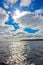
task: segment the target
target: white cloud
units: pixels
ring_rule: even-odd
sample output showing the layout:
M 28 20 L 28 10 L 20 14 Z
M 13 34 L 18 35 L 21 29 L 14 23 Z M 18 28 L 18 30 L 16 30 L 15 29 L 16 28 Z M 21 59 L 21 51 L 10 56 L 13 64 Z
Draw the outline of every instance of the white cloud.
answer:
M 39 31 L 35 33 L 32 37 L 35 38 L 36 37 L 37 38 L 41 38 L 43 35 L 43 16 L 41 16 L 42 12 L 42 10 L 38 10 L 34 12 L 31 12 L 27 11 L 29 12 L 26 11 L 20 12 L 19 10 L 19 14 L 17 13 L 15 13 L 13 17 L 16 22 L 20 24 L 19 25 L 21 29 L 22 32 L 23 30 L 23 29 L 27 27 L 39 30 Z M 30 35 L 31 34 L 27 34 L 27 36 L 26 37 Z M 24 13 L 26 14 L 22 15 L 22 13 Z M 24 12 L 28 12 L 26 13 Z M 39 14 L 40 14 L 40 15 L 39 16 Z M 20 15 L 20 16 L 19 17 L 19 15 Z M 18 31 L 18 33 L 19 33 L 19 32 Z M 21 32 L 20 31 L 20 33 L 21 33 Z M 24 34 L 24 36 L 25 36 L 25 35 Z
M 9 25 L 6 25 L 5 22 L 9 20 L 9 16 L 5 10 L 4 9 L 0 7 L 0 33 L 2 31 L 6 31 L 14 29 L 13 26 Z
M 29 6 L 31 4 L 32 0 L 21 0 L 20 6 Z
M 0 37 L 4 38 L 3 37 L 8 37 L 9 38 L 11 37 L 11 38 L 43 38 L 43 16 L 40 15 L 38 14 L 41 14 L 42 12 L 41 10 L 38 10 L 34 12 L 30 12 L 28 11 L 28 12 L 27 11 L 20 12 L 17 8 L 12 17 L 13 17 L 14 21 L 16 21 L 16 23 L 19 23 L 20 29 L 18 29 L 17 31 L 14 32 L 10 32 L 10 30 L 13 30 L 14 28 L 12 26 L 6 25 L 4 24 L 6 20 L 7 21 L 9 17 L 9 16 L 4 9 L 0 8 Z M 30 28 L 30 27 L 34 29 L 38 29 L 39 31 L 33 35 L 33 34 L 30 34 L 23 31 L 24 28 L 29 27 Z M 41 13 L 40 12 L 41 12 Z M 1 35 L 2 34 L 2 35 Z
M 8 9 L 10 5 L 11 8 L 15 2 L 16 3 L 18 0 L 5 0 L 3 4 L 4 8 Z
M 0 26 L 3 26 L 6 21 L 8 20 L 9 16 L 4 9 L 0 7 Z
M 18 21 L 21 25 L 22 23 L 22 26 L 26 27 L 24 26 L 28 27 L 37 28 L 38 26 L 38 30 L 40 26 L 43 26 L 40 24 L 43 24 L 43 19 L 42 18 L 38 16 L 37 18 L 36 15 L 31 14 L 27 14 L 21 17 L 22 18 L 17 19 L 17 23 Z
M 34 12 L 38 14 L 39 14 L 43 13 L 43 9 L 39 9 Z
M 3 4 L 4 8 L 8 9 L 9 7 L 9 5 L 5 3 Z
M 15 29 L 12 27 L 14 26 L 0 26 L 0 40 L 4 39 L 3 42 L 5 39 L 8 40 L 10 39 L 11 36 L 13 39 L 13 33 L 12 35 L 11 30 Z
M 13 15 L 13 18 L 16 22 L 16 19 L 18 19 L 23 16 L 29 13 L 29 14 L 31 13 L 26 11 L 20 12 L 20 10 L 16 9 Z
M 9 16 L 6 11 L 2 8 L 0 6 L 0 37 L 4 38 L 2 37 L 5 36 L 6 37 L 10 34 L 7 35 L 6 36 L 7 32 L 11 33 L 9 32 L 14 29 L 14 27 L 10 25 L 6 25 L 5 22 L 8 21 L 9 17 Z M 5 32 L 6 34 L 4 34 Z
M 6 1 L 7 3 L 11 3 L 12 4 L 17 2 L 18 0 L 5 0 L 4 3 Z
M 30 12 L 29 11 L 27 12 L 27 11 L 20 12 L 19 10 L 16 10 L 14 15 L 13 15 L 13 18 L 16 22 L 19 23 L 19 24 L 21 27 L 25 27 L 26 26 L 27 27 L 37 28 L 37 25 L 39 30 L 39 26 L 38 25 L 40 25 L 41 26 L 42 23 L 43 23 L 42 21 L 43 21 L 43 16 L 40 16 L 35 11 L 34 13 Z M 40 21 L 41 21 L 41 22 Z M 42 23 L 41 23 L 42 22 Z
M 16 3 L 18 1 L 16 0 L 6 0 L 11 3 Z
M 9 32 L 9 31 L 14 29 L 13 26 L 8 25 L 10 26 L 5 25 L 7 26 L 0 26 L 0 33 L 2 33 Z

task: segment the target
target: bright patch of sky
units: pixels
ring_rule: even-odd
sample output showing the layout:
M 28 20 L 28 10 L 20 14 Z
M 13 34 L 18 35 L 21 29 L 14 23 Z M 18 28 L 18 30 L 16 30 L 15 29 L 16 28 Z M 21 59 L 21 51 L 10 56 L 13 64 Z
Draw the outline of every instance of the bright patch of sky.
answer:
M 0 28 L 0 32 L 2 28 L 2 32 L 8 28 L 4 29 L 4 27 L 8 27 L 9 28 L 8 31 L 6 31 L 6 33 L 9 32 L 12 36 L 13 37 L 13 34 L 18 33 L 21 35 L 22 38 L 22 33 L 24 35 L 24 37 L 29 37 L 29 35 L 31 35 L 31 34 L 33 35 L 33 38 L 37 38 L 38 37 L 39 38 L 40 37 L 41 38 L 43 36 L 43 0 L 0 0 L 0 26 L 3 26 Z M 11 29 L 9 27 L 11 27 Z M 21 32 L 23 32 L 21 33 Z M 12 34 L 12 33 L 14 33 Z M 28 35 L 26 36 L 26 35 Z M 5 37 L 7 37 L 5 36 Z M 36 37 L 36 36 L 38 36 Z M 5 35 L 5 34 L 4 34 Z M 34 35 L 33 34 L 34 34 Z M 19 36 L 18 37 L 19 37 Z

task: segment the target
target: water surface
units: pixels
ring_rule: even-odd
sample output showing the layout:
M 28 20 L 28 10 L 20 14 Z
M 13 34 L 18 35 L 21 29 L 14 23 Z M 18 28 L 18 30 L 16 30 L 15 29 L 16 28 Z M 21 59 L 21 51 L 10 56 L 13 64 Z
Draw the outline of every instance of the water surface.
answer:
M 10 65 L 43 65 L 43 41 L 23 41 L 15 42 L 11 42 L 5 41 L 7 42 L 1 41 L 0 42 L 0 62 L 2 62 L 6 63 Z

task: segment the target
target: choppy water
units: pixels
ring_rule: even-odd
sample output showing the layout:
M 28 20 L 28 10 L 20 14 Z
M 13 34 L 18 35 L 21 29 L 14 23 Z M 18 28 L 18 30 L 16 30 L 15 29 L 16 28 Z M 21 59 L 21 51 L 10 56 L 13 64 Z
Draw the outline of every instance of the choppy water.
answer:
M 25 41 L 13 42 L 9 42 L 5 41 L 7 42 L 0 42 L 0 62 L 2 62 L 6 63 L 10 65 L 43 65 L 43 41 Z

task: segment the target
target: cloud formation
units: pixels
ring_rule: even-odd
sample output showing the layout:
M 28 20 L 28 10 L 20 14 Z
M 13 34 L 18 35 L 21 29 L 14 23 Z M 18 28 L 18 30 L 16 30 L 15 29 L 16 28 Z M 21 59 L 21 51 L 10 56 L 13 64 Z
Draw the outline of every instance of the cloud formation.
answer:
M 5 21 L 7 21 L 9 17 L 9 16 L 4 9 L 0 7 L 0 26 L 4 25 Z
M 18 0 L 7 0 L 7 2 L 14 3 L 18 2 L 16 1 Z
M 16 22 L 16 18 L 17 19 L 29 13 L 31 13 L 26 11 L 20 12 L 20 10 L 16 9 L 12 17 L 13 17 L 13 18 Z
M 12 7 L 14 3 L 15 3 L 19 0 L 5 0 L 3 4 L 3 6 L 7 9 L 10 7 Z
M 29 6 L 31 4 L 32 0 L 21 0 L 20 6 Z
M 28 9 L 32 2 L 32 1 L 35 1 L 35 0 L 20 0 L 19 4 L 16 4 L 16 6 L 14 4 L 17 2 L 18 3 L 17 1 L 19 1 L 19 0 L 4 0 L 3 5 L 4 5 L 4 8 L 2 8 L 0 7 L 0 39 L 2 37 L 3 38 L 3 37 L 10 38 L 11 37 L 11 38 L 43 38 L 43 9 L 34 10 L 34 12 L 32 12 L 28 10 L 28 11 L 26 10 L 26 11 L 24 11 L 26 6 L 27 7 L 28 6 Z M 33 30 L 33 32 L 32 33 L 34 32 L 34 30 L 36 30 L 36 32 L 34 34 L 29 33 L 29 31 L 28 32 L 26 32 L 27 30 L 25 32 L 24 29 L 27 29 L 28 28 L 28 30 L 29 30 L 29 28 L 32 28 L 30 29 L 32 31 Z M 9 24 L 7 25 L 7 24 L 5 24 L 6 21 L 8 21 Z M 23 11 L 21 11 L 22 7 L 24 8 L 24 10 Z M 10 15 L 13 19 L 11 19 L 9 16 Z M 17 27 L 15 23 L 17 23 L 18 25 Z M 13 4 L 15 7 L 13 8 Z M 17 30 L 16 31 L 14 31 L 17 28 Z M 30 8 L 31 9 L 32 7 Z M 15 10 L 14 9 L 15 8 Z M 20 8 L 20 10 L 19 9 Z M 4 9 L 6 9 L 4 10 Z M 12 12 L 13 11 L 13 13 Z M 14 21 L 12 22 L 12 21 Z M 18 28 L 18 27 L 20 27 Z M 16 7 L 17 6 L 17 7 Z M 18 7 L 19 6 L 19 7 Z M 6 11 L 5 11 L 6 10 Z M 11 25 L 10 24 L 11 24 Z M 38 31 L 37 31 L 38 30 Z
M 2 8 L 0 6 L 0 37 L 3 37 L 3 35 L 6 36 L 6 34 L 3 34 L 9 32 L 14 29 L 13 26 L 9 25 L 5 25 L 5 22 L 8 21 L 9 17 L 9 16 L 6 11 Z M 8 35 L 9 35 L 9 34 L 8 33 Z
M 43 35 L 43 16 L 41 15 L 43 10 L 36 10 L 35 12 L 30 12 L 28 11 L 28 12 L 26 11 L 27 13 L 25 13 L 25 15 L 22 15 L 23 12 L 20 13 L 20 15 L 22 15 L 22 16 L 20 16 L 18 15 L 18 18 L 17 15 L 14 15 L 13 17 L 16 22 L 16 23 L 19 23 L 19 26 L 20 26 L 21 30 L 23 30 L 24 28 L 31 28 L 35 30 L 40 30 L 33 35 L 34 37 L 37 36 L 38 38 L 41 37 Z M 29 36 L 29 33 L 28 36 Z M 24 11 L 25 12 L 25 11 Z M 17 13 L 16 14 L 17 14 Z M 17 17 L 17 18 L 16 17 Z M 24 36 L 25 36 L 25 35 Z

